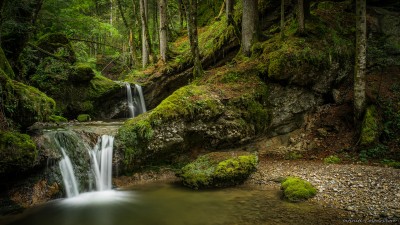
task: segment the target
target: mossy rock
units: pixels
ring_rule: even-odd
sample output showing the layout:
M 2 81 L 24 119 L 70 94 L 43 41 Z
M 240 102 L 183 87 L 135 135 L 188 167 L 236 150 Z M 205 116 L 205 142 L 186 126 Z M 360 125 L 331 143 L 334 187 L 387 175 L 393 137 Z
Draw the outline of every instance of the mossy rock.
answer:
M 1 90 L 3 95 L 3 102 L 6 116 L 16 122 L 24 128 L 29 126 L 36 122 L 44 122 L 49 121 L 49 117 L 54 114 L 55 108 L 55 101 L 44 93 L 35 88 L 13 80 L 9 79 L 2 79 L 2 83 L 3 89 Z M 2 72 L 0 69 L 0 75 Z
M 80 114 L 79 116 L 78 114 L 77 120 L 80 122 L 87 122 L 91 120 L 91 119 L 90 115 L 86 114 Z
M 297 202 L 306 200 L 315 196 L 317 192 L 317 189 L 310 183 L 300 178 L 294 177 L 288 177 L 282 181 L 281 184 L 281 189 L 283 190 L 283 194 L 285 198 L 292 202 Z
M 0 175 L 6 175 L 13 172 L 22 172 L 34 167 L 38 152 L 34 143 L 28 135 L 15 132 L 0 132 Z
M 361 131 L 361 138 L 360 136 L 361 141 L 361 145 L 369 145 L 377 141 L 378 140 L 381 133 L 380 118 L 379 114 L 375 106 L 372 105 L 367 108 L 363 119 Z
M 68 122 L 68 120 L 64 117 L 56 115 L 52 115 L 49 117 L 49 121 L 57 123 L 62 122 Z
M 80 84 L 88 82 L 92 80 L 95 76 L 95 74 L 91 67 L 87 65 L 83 64 L 79 64 L 75 66 L 74 65 L 73 72 L 69 74 L 69 77 L 68 77 L 71 82 L 75 84 Z
M 181 178 L 184 185 L 194 189 L 198 189 L 233 186 L 244 182 L 248 177 L 248 176 L 256 170 L 258 159 L 255 155 L 243 152 L 238 153 L 224 152 L 214 152 L 199 157 L 195 161 L 184 166 L 176 175 Z

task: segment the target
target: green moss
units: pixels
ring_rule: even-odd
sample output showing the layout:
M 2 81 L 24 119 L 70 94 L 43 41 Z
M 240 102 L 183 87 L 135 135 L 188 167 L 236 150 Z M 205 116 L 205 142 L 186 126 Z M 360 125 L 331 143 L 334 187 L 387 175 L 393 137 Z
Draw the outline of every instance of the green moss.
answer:
M 256 170 L 257 162 L 258 164 L 257 156 L 250 154 L 241 153 L 242 155 L 235 156 L 228 152 L 214 152 L 201 156 L 193 162 L 186 165 L 176 175 L 181 178 L 184 185 L 194 189 L 231 186 L 242 183 L 250 174 Z
M 287 155 L 286 153 L 285 159 L 289 160 L 293 160 L 302 159 L 303 157 L 304 156 L 300 153 L 296 151 L 293 151 L 289 152 Z
M 67 122 L 69 121 L 65 118 L 61 116 L 56 115 L 52 115 L 49 117 L 49 121 L 57 123 L 62 122 Z
M 78 64 L 73 67 L 73 73 L 72 71 L 69 75 L 69 81 L 70 79 L 73 83 L 80 84 L 83 82 L 88 82 L 94 78 L 95 76 L 95 74 L 90 65 L 82 64 Z
M 281 185 L 281 189 L 283 190 L 284 197 L 290 201 L 295 202 L 306 200 L 316 195 L 317 191 L 312 185 L 312 184 L 306 181 L 296 177 L 287 177 L 286 179 L 282 181 Z
M 0 132 L 0 174 L 7 173 L 25 171 L 33 167 L 38 154 L 37 150 L 35 145 L 29 136 L 25 134 L 21 134 L 16 132 Z
M 1 47 L 0 48 L 0 70 L 2 70 L 8 78 L 14 79 L 15 77 L 15 75 L 6 57 Z
M 336 164 L 341 162 L 341 160 L 338 156 L 334 155 L 331 155 L 325 158 L 324 159 L 324 163 L 331 164 Z
M 41 122 L 48 121 L 50 116 L 54 113 L 55 109 L 55 101 L 42 92 L 35 88 L 16 81 L 11 80 L 7 80 L 4 87 L 3 92 L 3 97 L 5 109 L 6 116 L 12 119 L 16 122 L 24 127 L 27 127 L 38 121 Z
M 91 119 L 90 115 L 86 114 L 80 114 L 79 116 L 78 114 L 77 120 L 80 122 L 87 122 L 91 120 Z
M 361 142 L 359 142 L 363 145 L 368 145 L 373 143 L 378 139 L 380 135 L 379 116 L 375 106 L 372 105 L 367 108 L 364 117 L 362 124 L 361 133 L 361 138 L 360 136 Z

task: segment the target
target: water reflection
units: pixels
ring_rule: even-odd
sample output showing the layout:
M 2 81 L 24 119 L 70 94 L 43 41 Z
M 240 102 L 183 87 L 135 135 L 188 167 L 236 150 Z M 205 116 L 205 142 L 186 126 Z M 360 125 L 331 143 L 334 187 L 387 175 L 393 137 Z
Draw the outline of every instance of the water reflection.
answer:
M 293 204 L 281 200 L 279 190 L 245 186 L 219 190 L 194 191 L 176 186 L 172 184 L 152 184 L 132 187 L 126 190 L 86 193 L 73 198 L 52 202 L 41 207 L 30 210 L 9 224 L 16 225 L 28 224 L 35 225 L 152 225 L 229 225 L 237 224 L 248 225 L 313 224 L 341 224 L 342 219 L 341 212 L 331 209 L 325 209 L 310 203 L 303 203 Z

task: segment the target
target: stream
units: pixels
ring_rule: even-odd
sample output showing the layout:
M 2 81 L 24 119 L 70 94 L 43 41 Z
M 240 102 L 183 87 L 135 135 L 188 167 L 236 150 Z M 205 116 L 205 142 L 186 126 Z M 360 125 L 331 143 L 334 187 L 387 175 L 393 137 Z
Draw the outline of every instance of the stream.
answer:
M 10 225 L 55 225 L 151 225 L 231 225 L 235 224 L 246 225 L 268 225 L 301 224 L 319 225 L 328 224 L 341 224 L 343 220 L 339 211 L 328 208 L 323 208 L 318 205 L 309 202 L 297 203 L 291 203 L 284 201 L 280 198 L 280 191 L 270 187 L 254 186 L 243 186 L 214 190 L 196 191 L 184 188 L 174 183 L 158 183 L 136 185 L 128 188 L 98 192 L 91 192 L 82 194 L 76 197 L 52 201 L 44 205 L 27 210 L 22 214 L 0 218 L 0 223 Z

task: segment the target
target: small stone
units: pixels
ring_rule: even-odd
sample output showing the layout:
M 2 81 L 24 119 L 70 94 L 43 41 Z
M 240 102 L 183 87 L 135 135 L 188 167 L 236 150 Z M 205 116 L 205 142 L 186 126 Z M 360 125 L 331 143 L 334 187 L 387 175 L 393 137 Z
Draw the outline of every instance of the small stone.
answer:
M 355 210 L 353 206 L 349 206 L 345 208 L 347 209 L 345 210 L 350 211 L 354 211 Z

